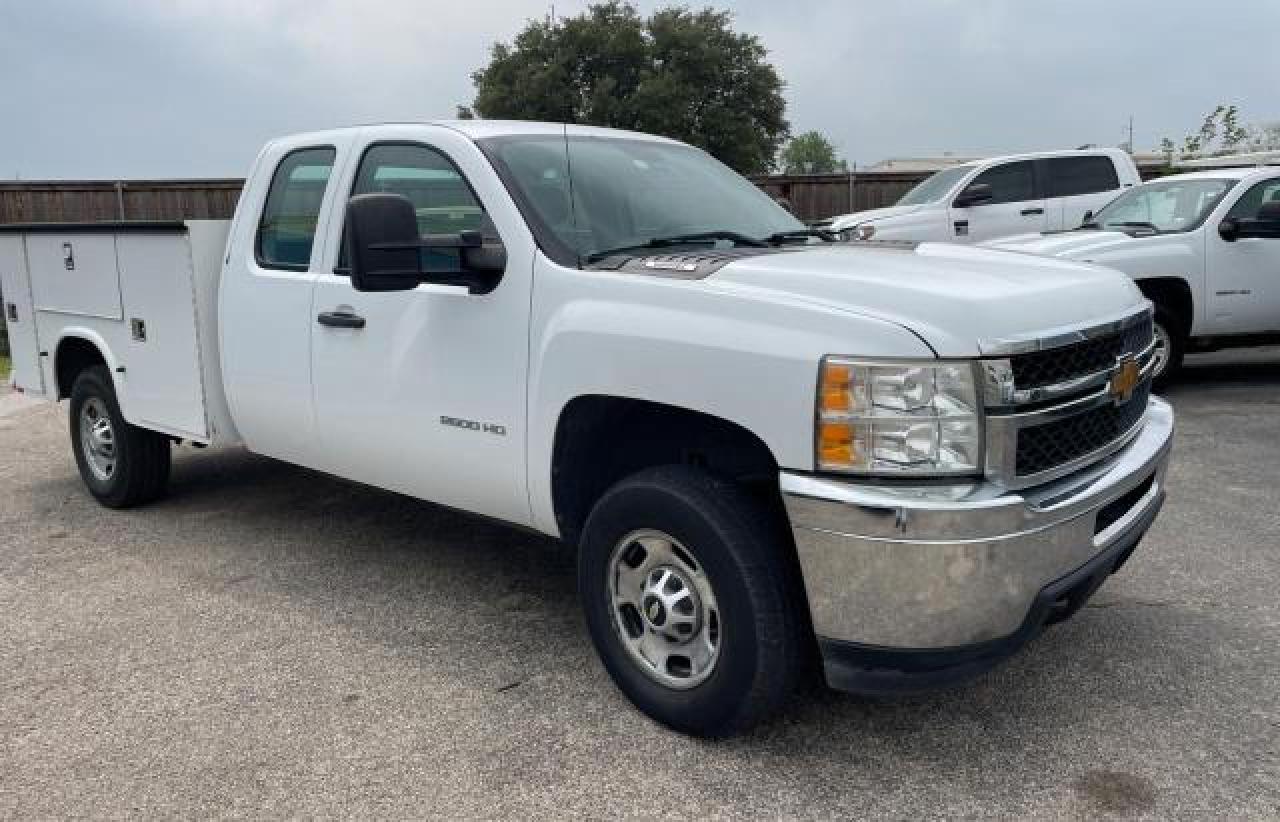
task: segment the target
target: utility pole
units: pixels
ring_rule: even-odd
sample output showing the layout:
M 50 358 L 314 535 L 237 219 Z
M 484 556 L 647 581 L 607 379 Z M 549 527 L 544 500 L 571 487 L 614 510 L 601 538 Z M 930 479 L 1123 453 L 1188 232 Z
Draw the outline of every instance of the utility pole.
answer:
M 1134 138 L 1134 119 L 1132 113 L 1129 118 L 1128 127 L 1128 150 L 1130 154 L 1135 153 Z

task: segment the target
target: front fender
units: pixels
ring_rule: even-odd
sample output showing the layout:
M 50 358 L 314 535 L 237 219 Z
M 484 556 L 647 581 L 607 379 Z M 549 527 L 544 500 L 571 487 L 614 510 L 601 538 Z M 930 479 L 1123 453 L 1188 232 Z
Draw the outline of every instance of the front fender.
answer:
M 534 328 L 542 331 L 532 342 L 529 393 L 529 488 L 535 521 L 542 530 L 556 533 L 550 471 L 557 423 L 565 407 L 578 396 L 599 395 L 650 401 L 715 416 L 744 427 L 763 441 L 779 466 L 800 471 L 813 470 L 814 403 L 819 364 L 824 355 L 839 354 L 869 357 L 934 357 L 931 351 L 910 331 L 892 323 L 823 306 L 715 290 L 704 283 L 595 272 L 564 273 L 564 278 L 611 278 L 610 288 L 560 300 L 551 299 L 535 308 Z

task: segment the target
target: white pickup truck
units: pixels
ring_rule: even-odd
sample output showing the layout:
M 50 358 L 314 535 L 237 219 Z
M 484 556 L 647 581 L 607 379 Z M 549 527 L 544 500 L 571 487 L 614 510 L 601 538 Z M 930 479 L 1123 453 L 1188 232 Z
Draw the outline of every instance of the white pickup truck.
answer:
M 164 493 L 173 441 L 234 446 L 557 536 L 578 549 L 580 595 L 592 639 L 615 682 L 641 710 L 680 731 L 729 734 L 779 707 L 817 652 L 832 687 L 872 693 L 932 686 L 986 670 L 1078 607 L 1127 559 L 1161 508 L 1173 423 L 1169 406 L 1150 395 L 1151 306 L 1127 277 L 1092 266 L 948 245 L 883 247 L 830 242 L 703 152 L 667 139 L 587 127 L 481 121 L 367 126 L 273 140 L 258 156 L 231 222 L 6 227 L 0 234 L 0 264 L 19 389 L 69 402 L 72 449 L 87 489 L 107 507 L 139 505 Z
M 1015 155 L 970 161 L 937 172 L 906 193 L 894 206 L 838 216 L 814 224 L 851 240 L 897 240 L 901 241 L 975 243 L 1017 234 L 1077 227 L 1086 213 L 1097 210 L 1127 188 L 1140 183 L 1140 175 L 1130 155 L 1123 150 L 1099 148 Z
M 1265 167 L 1207 171 L 1169 176 L 1129 190 L 1070 231 L 1012 237 L 990 243 L 990 247 L 1098 264 L 1117 269 L 1131 276 L 1155 306 L 1156 353 L 1154 375 L 1158 382 L 1174 376 L 1187 350 L 1209 350 L 1280 342 L 1280 167 Z

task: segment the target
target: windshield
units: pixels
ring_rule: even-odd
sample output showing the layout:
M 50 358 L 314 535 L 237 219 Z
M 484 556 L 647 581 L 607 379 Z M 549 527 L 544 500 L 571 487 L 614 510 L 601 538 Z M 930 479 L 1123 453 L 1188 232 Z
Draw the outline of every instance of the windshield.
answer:
M 523 209 L 543 248 L 561 263 L 572 264 L 600 251 L 643 245 L 654 239 L 705 233 L 761 238 L 780 232 L 805 230 L 804 225 L 750 182 L 700 150 L 682 144 L 608 137 L 534 135 L 493 138 L 480 143 Z M 708 244 L 734 241 L 707 239 Z
M 973 170 L 971 166 L 958 166 L 940 171 L 932 175 L 908 191 L 902 198 L 897 201 L 897 205 L 918 205 L 935 202 L 945 197 L 952 188 L 968 173 Z
M 1197 228 L 1235 183 L 1235 180 L 1199 178 L 1150 182 L 1128 190 L 1099 211 L 1087 225 L 1121 230 L 1139 228 L 1163 232 L 1181 232 Z

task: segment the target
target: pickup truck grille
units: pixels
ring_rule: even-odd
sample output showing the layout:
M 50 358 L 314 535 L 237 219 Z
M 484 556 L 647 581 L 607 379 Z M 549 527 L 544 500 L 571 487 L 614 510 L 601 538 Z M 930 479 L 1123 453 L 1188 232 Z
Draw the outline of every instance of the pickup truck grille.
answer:
M 1018 355 L 1010 358 L 1016 387 L 1020 389 L 1040 388 L 1106 370 L 1114 366 L 1118 358 L 1126 353 L 1136 354 L 1148 347 L 1153 335 L 1152 318 L 1148 315 L 1136 323 L 1116 332 L 1062 347 Z
M 1096 407 L 1074 416 L 1041 425 L 1022 428 L 1018 433 L 1016 452 L 1016 472 L 1018 476 L 1029 476 L 1048 471 L 1105 448 L 1126 434 L 1142 419 L 1147 407 L 1150 385 L 1148 380 L 1135 390 L 1129 401 L 1119 406 L 1110 403 Z
M 983 360 L 987 435 L 986 474 L 1014 489 L 1045 482 L 1081 469 L 1121 448 L 1141 426 L 1149 400 L 1153 351 L 1151 314 L 1148 310 L 1117 321 L 1040 340 L 1018 340 L 1003 344 L 1009 351 L 1007 357 Z

